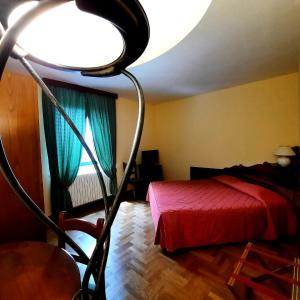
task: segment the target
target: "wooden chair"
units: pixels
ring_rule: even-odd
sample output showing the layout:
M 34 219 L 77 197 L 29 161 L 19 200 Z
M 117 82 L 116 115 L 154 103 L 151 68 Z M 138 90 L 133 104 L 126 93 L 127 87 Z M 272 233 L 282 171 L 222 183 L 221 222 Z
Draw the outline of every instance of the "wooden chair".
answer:
M 100 237 L 103 228 L 104 222 L 104 218 L 97 218 L 96 224 L 77 218 L 66 218 L 66 213 L 67 212 L 63 211 L 59 213 L 58 221 L 58 225 L 64 232 L 69 231 L 79 231 L 88 234 L 96 240 Z M 80 263 L 79 268 L 81 277 L 82 279 L 85 270 L 82 268 L 82 264 L 86 266 L 86 262 L 82 260 L 80 256 L 75 254 L 71 252 L 72 257 L 74 258 L 76 262 Z M 101 261 L 100 260 L 96 262 L 96 268 L 93 274 L 94 280 L 92 283 L 91 279 L 89 285 L 90 290 L 94 290 L 95 286 L 95 282 L 97 278 L 100 265 Z M 58 247 L 65 249 L 65 240 L 59 237 L 58 240 Z M 105 281 L 103 277 L 102 288 L 102 294 L 101 295 L 104 300 L 106 298 L 105 289 Z
M 56 246 L 44 242 L 28 241 L 22 241 L 0 244 L 0 299 L 7 300 L 30 300 L 35 299 L 52 300 L 54 299 L 67 300 L 73 299 L 80 300 L 81 283 L 79 270 L 73 258 L 64 250 Z
M 0 245 L 0 299 L 21 300 L 41 299 L 48 300 L 59 299 L 63 300 L 76 299 L 81 299 L 81 285 L 84 269 L 82 266 L 87 264 L 89 260 L 83 260 L 81 256 L 63 251 L 65 247 L 65 241 L 61 235 L 58 239 L 58 247 L 42 242 L 19 242 L 4 244 Z M 83 232 L 91 236 L 96 239 L 100 237 L 104 223 L 104 219 L 98 217 L 96 225 L 81 219 L 73 218 L 66 219 L 66 212 L 60 212 L 58 222 L 59 227 L 64 231 L 74 230 Z M 93 273 L 94 280 L 89 280 L 89 290 L 93 291 L 95 287 L 95 282 L 97 279 L 101 261 L 100 259 L 95 263 L 96 267 Z M 105 282 L 103 277 L 101 292 L 101 298 L 106 300 L 105 289 Z M 80 263 L 76 265 L 75 261 Z M 31 282 L 35 282 L 34 286 Z
M 138 170 L 136 162 L 134 162 L 128 183 L 127 188 L 127 192 L 130 192 L 130 190 L 133 194 L 133 199 L 137 199 L 141 197 L 142 197 L 143 192 L 145 189 L 145 181 L 141 178 L 139 177 Z M 123 170 L 125 171 L 127 164 L 126 162 L 123 162 Z
M 103 218 L 98 218 L 96 224 L 86 221 L 82 219 L 74 218 L 66 218 L 66 213 L 67 212 L 63 211 L 59 213 L 58 221 L 58 225 L 64 232 L 66 231 L 70 231 L 74 230 L 83 232 L 90 235 L 91 236 L 95 239 L 99 238 L 103 228 L 104 220 Z M 58 246 L 62 248 L 65 248 L 65 241 L 61 238 L 59 236 L 58 241 Z M 77 256 L 74 256 L 75 260 L 77 259 Z
M 293 260 L 289 260 L 270 253 L 257 247 L 252 243 L 249 242 L 246 246 L 232 273 L 229 278 L 227 284 L 236 299 L 244 300 L 245 299 L 251 299 L 254 291 L 264 299 L 291 300 L 300 300 L 300 261 L 297 256 Z M 243 295 L 236 290 L 235 286 L 239 284 L 244 290 Z M 247 271 L 243 272 L 246 267 Z

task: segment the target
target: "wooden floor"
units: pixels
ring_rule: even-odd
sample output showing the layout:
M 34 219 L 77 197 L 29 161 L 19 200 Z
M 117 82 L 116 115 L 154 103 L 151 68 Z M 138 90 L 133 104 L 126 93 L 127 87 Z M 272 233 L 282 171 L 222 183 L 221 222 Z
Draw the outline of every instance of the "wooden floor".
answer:
M 154 237 L 154 231 L 149 204 L 142 202 L 123 202 L 113 226 L 110 252 L 106 272 L 106 291 L 108 300 L 139 299 L 154 299 L 169 300 L 174 299 L 183 300 L 228 299 L 234 299 L 225 283 L 242 251 L 245 244 L 205 247 L 189 250 L 179 251 L 173 254 L 162 253 L 160 247 L 153 245 Z M 283 256 L 293 255 L 297 249 L 295 241 L 288 240 L 279 244 L 257 243 L 273 253 L 279 253 Z M 86 236 L 77 234 L 73 236 L 83 248 L 89 253 L 93 250 L 93 241 Z M 96 212 L 84 218 L 93 222 L 104 212 Z

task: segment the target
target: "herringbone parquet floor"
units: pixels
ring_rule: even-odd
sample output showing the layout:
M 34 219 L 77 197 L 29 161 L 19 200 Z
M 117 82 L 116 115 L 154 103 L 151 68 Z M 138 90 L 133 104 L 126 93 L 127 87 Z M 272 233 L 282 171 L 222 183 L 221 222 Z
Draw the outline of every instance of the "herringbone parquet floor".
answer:
M 106 271 L 106 291 L 108 300 L 143 300 L 147 299 L 166 300 L 174 299 L 179 300 L 234 299 L 225 283 L 242 251 L 245 244 L 218 246 L 203 247 L 196 249 L 184 250 L 171 254 L 163 253 L 159 246 L 153 245 L 154 237 L 154 230 L 149 205 L 143 201 L 138 202 L 123 202 L 112 228 L 111 245 Z M 275 253 L 281 252 L 287 255 L 295 250 L 295 242 L 290 240 L 278 245 L 263 243 L 258 244 Z M 74 237 L 83 248 L 88 252 L 92 251 L 94 244 L 93 240 L 82 234 L 75 234 Z M 87 215 L 85 219 L 94 222 L 98 217 L 103 216 L 103 211 Z

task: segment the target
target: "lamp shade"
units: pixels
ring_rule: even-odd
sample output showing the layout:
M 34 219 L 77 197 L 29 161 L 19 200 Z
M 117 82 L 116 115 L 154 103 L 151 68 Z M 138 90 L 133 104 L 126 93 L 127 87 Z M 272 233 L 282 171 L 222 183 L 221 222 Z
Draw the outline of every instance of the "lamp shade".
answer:
M 33 57 L 53 65 L 59 65 L 74 68 L 90 68 L 109 64 L 117 59 L 123 53 L 123 39 L 120 33 L 114 25 L 108 21 L 95 15 L 84 12 L 78 9 L 74 1 L 69 1 L 57 6 L 39 15 L 29 24 L 24 29 L 18 37 L 17 42 L 18 46 L 24 51 Z M 37 5 L 39 1 L 30 1 L 21 4 L 12 11 L 8 19 L 8 26 L 11 27 L 26 12 Z
M 166 52 L 178 43 L 197 25 L 207 10 L 212 0 L 166 0 L 162 1 L 140 0 L 122 1 L 114 0 L 106 1 L 98 11 L 97 1 L 85 1 L 81 0 L 71 1 L 65 0 L 59 5 L 40 14 L 21 32 L 17 39 L 17 44 L 31 60 L 57 68 L 86 71 L 90 71 L 105 66 L 109 67 L 122 59 L 125 52 L 129 49 L 124 38 L 134 39 L 135 48 L 138 48 L 139 39 L 147 34 L 139 35 L 142 27 L 136 19 L 123 20 L 127 7 L 120 15 L 122 22 L 118 24 L 119 18 L 116 14 L 116 5 L 120 8 L 126 4 L 131 8 L 135 2 L 139 2 L 145 11 L 150 28 L 150 39 L 143 43 L 140 52 L 136 55 L 130 51 L 129 57 L 136 56 L 135 59 L 129 60 L 122 67 L 133 66 L 144 63 Z M 37 5 L 39 1 L 29 1 L 13 10 L 8 20 L 8 27 L 12 26 L 25 12 Z M 113 12 L 111 21 L 102 18 L 108 7 Z M 136 31 L 131 38 L 122 26 L 132 29 L 136 25 Z M 100 13 L 92 16 L 93 10 Z
M 80 71 L 100 71 L 99 76 L 110 76 L 117 75 L 142 54 L 148 44 L 149 36 L 149 24 L 144 11 L 137 0 L 129 0 L 125 2 L 116 0 L 107 1 L 103 4 L 92 0 L 87 1 L 81 0 L 72 1 L 64 0 L 28 1 L 12 10 L 8 20 L 8 29 L 2 41 L 2 52 L 6 55 L 13 42 L 17 41 L 18 50 L 25 58 L 53 68 Z M 6 38 L 8 32 L 13 32 L 9 35 L 10 41 Z
M 293 156 L 297 155 L 295 153 L 290 146 L 280 146 L 274 151 L 274 155 L 279 156 Z

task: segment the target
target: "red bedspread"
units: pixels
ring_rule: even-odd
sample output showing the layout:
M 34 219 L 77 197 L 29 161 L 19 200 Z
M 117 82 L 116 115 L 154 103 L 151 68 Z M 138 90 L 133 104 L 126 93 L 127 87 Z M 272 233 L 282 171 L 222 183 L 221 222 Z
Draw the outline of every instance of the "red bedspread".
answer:
M 275 239 L 280 235 L 294 235 L 296 231 L 296 219 L 289 204 L 286 199 L 272 191 L 257 185 L 247 183 L 237 178 L 229 176 L 218 176 L 211 179 L 204 180 L 184 181 L 154 182 L 150 184 L 147 197 L 150 202 L 151 210 L 155 228 L 155 244 L 159 244 L 163 248 L 169 251 L 175 251 L 176 249 L 206 245 L 263 239 L 270 240 Z

